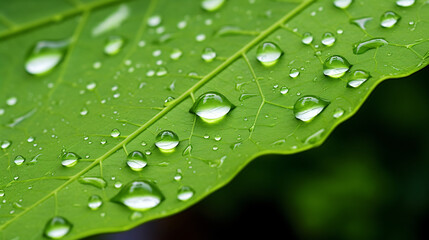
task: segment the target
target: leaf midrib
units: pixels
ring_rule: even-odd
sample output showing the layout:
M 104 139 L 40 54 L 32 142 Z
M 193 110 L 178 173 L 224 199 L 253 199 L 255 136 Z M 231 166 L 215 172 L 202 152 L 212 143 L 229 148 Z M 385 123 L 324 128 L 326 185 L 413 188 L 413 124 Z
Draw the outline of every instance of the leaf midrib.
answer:
M 193 93 L 209 81 L 215 76 L 235 61 L 240 58 L 251 48 L 280 27 L 284 23 L 292 18 L 317 0 L 305 0 L 299 5 L 276 22 L 263 31 L 257 36 L 242 48 L 232 55 L 193 86 L 177 98 L 148 121 L 128 136 L 122 141 L 101 156 L 94 160 L 94 162 L 76 174 L 67 181 L 38 201 L 15 216 L 11 219 L 0 226 L 0 230 L 5 229 L 10 224 L 17 219 L 52 196 L 69 184 L 73 182 L 78 178 L 87 172 L 114 153 L 120 149 L 158 120 L 165 115 Z M 152 0 L 143 19 L 143 25 L 147 18 L 151 15 L 155 7 L 157 0 Z M 144 32 L 144 28 L 141 28 L 139 33 Z M 109 2 L 115 2 L 119 0 L 109 0 Z M 2 37 L 0 34 L 0 40 Z

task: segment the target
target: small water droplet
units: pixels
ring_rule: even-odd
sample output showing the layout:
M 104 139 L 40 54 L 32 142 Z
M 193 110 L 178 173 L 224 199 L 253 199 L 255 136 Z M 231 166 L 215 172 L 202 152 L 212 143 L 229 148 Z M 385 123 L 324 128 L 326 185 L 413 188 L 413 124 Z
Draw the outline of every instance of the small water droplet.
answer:
M 314 38 L 313 39 L 313 35 L 311 33 L 307 32 L 303 34 L 302 39 L 303 40 L 301 40 L 303 44 L 308 45 L 312 43 Z
M 206 39 L 206 35 L 204 34 L 198 34 L 195 39 L 196 39 L 197 42 L 201 42 L 205 40 Z
M 322 37 L 322 41 L 321 39 L 322 44 L 329 47 L 330 46 L 334 45 L 334 44 L 336 40 L 335 36 L 334 34 L 330 32 L 326 32 Z
M 348 86 L 354 88 L 356 88 L 360 86 L 370 78 L 370 74 L 366 71 L 362 70 L 357 70 L 353 71 L 350 78 L 348 82 Z
M 102 206 L 103 202 L 102 198 L 98 195 L 94 195 L 90 196 L 90 197 L 88 201 L 88 207 L 92 210 L 97 210 Z
M 390 11 L 386 11 L 381 17 L 380 22 L 381 20 L 380 25 L 385 28 L 391 28 L 397 24 L 397 23 L 401 18 L 399 15 L 394 12 Z
M 153 208 L 159 205 L 163 201 L 164 197 L 160 190 L 156 186 L 149 182 L 144 180 L 136 180 L 128 184 L 123 188 L 121 190 L 111 201 L 122 204 L 130 209 L 134 211 L 145 211 Z
M 181 172 L 179 171 L 177 171 L 174 177 L 175 182 L 176 181 L 178 181 L 182 180 L 183 176 Z
M 23 164 L 25 160 L 25 158 L 23 156 L 19 155 L 15 157 L 14 162 L 17 166 L 19 166 Z
M 129 154 L 127 158 L 127 165 L 134 171 L 141 171 L 147 164 L 147 159 L 145 155 L 142 152 L 138 151 L 134 151 L 130 153 Z
M 337 119 L 343 116 L 345 112 L 342 108 L 337 108 L 334 112 L 333 116 L 336 120 Z
M 324 75 L 328 76 L 332 78 L 339 78 L 345 75 L 346 72 L 350 69 L 351 65 L 344 57 L 338 55 L 334 55 L 329 57 L 325 60 L 323 67 L 324 69 L 323 71 Z
M 186 201 L 193 197 L 195 193 L 193 189 L 191 187 L 187 186 L 182 186 L 178 191 L 177 195 L 177 199 L 181 201 Z
M 309 96 L 304 96 L 298 99 L 295 104 L 294 107 L 294 114 L 296 118 L 300 120 L 305 122 L 309 122 L 315 118 L 318 115 L 330 104 L 330 102 L 319 97 L 311 95 L 307 95 Z
M 345 9 L 349 7 L 351 5 L 352 1 L 353 0 L 334 0 L 333 2 L 336 7 L 338 8 Z
M 179 138 L 176 133 L 173 132 L 168 130 L 163 130 L 165 131 L 161 131 L 156 137 L 156 141 L 155 144 L 159 149 L 160 151 L 165 152 L 171 152 L 175 150 L 175 148 L 179 143 Z
M 34 75 L 44 75 L 52 70 L 60 63 L 64 56 L 66 49 L 70 42 L 69 40 L 62 40 L 58 41 L 41 41 L 37 42 L 35 46 L 32 50 L 25 63 L 25 68 L 28 73 Z
M 11 97 L 6 100 L 6 104 L 9 106 L 13 106 L 16 105 L 16 104 L 18 101 L 17 97 Z
M 182 56 L 183 52 L 179 49 L 176 48 L 175 50 L 174 48 L 170 54 L 170 58 L 173 60 L 177 60 Z
M 101 189 L 106 187 L 107 185 L 107 183 L 105 179 L 101 177 L 93 176 L 85 177 L 83 177 L 79 178 L 79 182 L 83 184 L 91 185 Z
M 258 46 L 258 48 L 256 54 L 257 59 L 262 65 L 267 66 L 271 66 L 277 63 L 279 59 L 283 54 L 283 51 L 274 43 L 270 42 L 266 42 Z
M 290 77 L 295 79 L 296 78 L 300 75 L 300 73 L 298 69 L 294 68 L 292 70 L 291 68 L 289 75 Z
M 182 156 L 185 156 L 189 155 L 192 151 L 192 145 L 189 144 L 183 151 L 182 154 Z
M 83 107 L 80 112 L 80 115 L 83 116 L 87 115 L 88 113 L 88 109 L 85 107 Z
M 119 182 L 115 182 L 114 186 L 117 190 L 118 189 L 122 187 L 122 183 L 118 181 Z
M 125 41 L 123 37 L 117 36 L 113 36 L 109 37 L 104 47 L 104 53 L 110 56 L 112 56 L 118 54 L 121 50 L 124 45 Z
M 199 116 L 202 120 L 209 123 L 213 123 L 221 120 L 227 113 L 231 111 L 234 107 L 230 101 L 226 97 L 219 93 L 215 92 L 208 92 L 201 95 L 196 101 L 190 110 L 190 112 L 195 114 Z
M 71 152 L 67 152 L 63 154 L 61 158 L 61 162 L 62 166 L 67 167 L 72 167 L 76 165 L 78 161 L 79 160 L 82 158 L 75 153 Z
M 413 5 L 414 5 L 415 1 L 416 0 L 397 0 L 396 3 L 398 6 L 403 7 L 409 7 Z
M 366 24 L 374 18 L 370 17 L 364 17 L 366 18 L 351 19 L 351 23 L 352 23 L 356 25 L 361 28 L 361 29 L 366 30 Z
M 385 39 L 381 38 L 373 38 L 373 39 L 362 41 L 355 44 L 354 43 L 353 49 L 353 53 L 356 54 L 362 54 L 368 51 L 369 50 L 381 47 L 387 45 L 388 45 L 388 43 Z
M 204 61 L 207 62 L 212 62 L 216 57 L 216 52 L 211 48 L 205 48 L 203 51 L 201 56 Z
M 280 93 L 283 95 L 287 94 L 289 92 L 289 88 L 285 87 L 283 87 L 280 89 Z
M 72 224 L 66 219 L 64 217 L 56 216 L 55 216 L 46 223 L 44 230 L 44 235 L 49 238 L 52 239 L 60 239 L 62 238 L 69 233 L 72 228 Z
M 12 143 L 10 142 L 12 141 L 5 140 L 1 142 L 1 147 L 2 149 L 6 149 L 10 147 Z
M 115 129 L 112 130 L 110 135 L 114 138 L 118 138 L 120 135 L 121 134 L 119 130 L 115 128 Z
M 148 26 L 152 27 L 156 27 L 161 24 L 162 20 L 161 16 L 157 15 L 156 15 L 149 17 L 147 22 Z
M 207 11 L 212 12 L 217 10 L 221 8 L 221 7 L 225 2 L 225 0 L 202 0 L 201 5 L 202 8 Z

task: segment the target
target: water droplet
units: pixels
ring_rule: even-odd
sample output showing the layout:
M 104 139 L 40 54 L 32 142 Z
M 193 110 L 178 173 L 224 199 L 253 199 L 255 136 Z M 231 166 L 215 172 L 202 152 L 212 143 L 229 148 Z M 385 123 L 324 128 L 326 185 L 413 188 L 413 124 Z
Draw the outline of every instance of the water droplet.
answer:
M 161 24 L 162 20 L 161 16 L 157 15 L 156 15 L 149 17 L 149 18 L 147 22 L 148 26 L 153 27 L 155 27 Z
M 192 151 L 192 145 L 189 144 L 184 150 L 183 149 L 182 156 L 184 156 L 189 155 Z
M 3 149 L 7 149 L 12 144 L 11 141 L 5 140 L 1 142 L 1 148 Z
M 174 97 L 170 96 L 168 96 L 164 101 L 164 105 L 165 107 L 171 104 L 175 99 Z
M 127 165 L 134 171 L 141 171 L 147 164 L 147 159 L 145 155 L 142 152 L 138 151 L 134 151 L 130 153 L 129 154 L 127 158 Z
M 343 116 L 345 112 L 342 108 L 337 108 L 334 112 L 333 116 L 336 120 L 337 119 Z
M 312 43 L 314 38 L 313 39 L 313 35 L 311 33 L 307 32 L 303 34 L 302 41 L 303 44 L 308 45 Z
M 287 94 L 289 92 L 289 88 L 285 87 L 283 87 L 280 89 L 280 93 L 283 95 Z
M 380 25 L 385 28 L 391 28 L 397 24 L 397 23 L 401 18 L 399 15 L 394 12 L 390 11 L 386 11 L 381 17 L 381 20 Z
M 118 189 L 122 187 L 122 183 L 118 181 L 119 182 L 115 182 L 114 186 L 117 190 Z
M 19 155 L 15 157 L 14 162 L 17 166 L 19 166 L 23 164 L 25 160 L 25 158 L 23 156 Z
M 205 48 L 202 53 L 202 59 L 206 62 L 212 62 L 216 57 L 216 52 L 211 48 Z
M 103 202 L 102 198 L 98 195 L 94 195 L 90 196 L 90 197 L 88 201 L 88 207 L 92 210 L 96 210 L 100 208 L 102 206 Z
M 157 135 L 155 145 L 163 152 L 170 152 L 174 151 L 175 147 L 179 144 L 179 138 L 176 133 L 173 132 L 168 130 L 163 130 L 165 131 L 162 131 Z
M 397 0 L 396 3 L 398 6 L 403 7 L 409 7 L 413 5 L 414 5 L 415 1 L 416 0 Z
M 49 238 L 52 239 L 60 239 L 69 233 L 72 227 L 72 225 L 68 220 L 64 218 L 59 216 L 55 216 L 46 223 L 44 230 L 44 235 Z
M 87 115 L 88 113 L 88 109 L 85 107 L 83 107 L 80 112 L 80 115 L 83 116 Z
M 351 5 L 352 1 L 353 0 L 334 0 L 334 2 L 333 2 L 336 7 L 338 8 L 345 9 L 349 7 Z
M 177 171 L 174 177 L 175 182 L 176 181 L 180 181 L 183 177 L 182 173 L 179 171 Z
M 18 99 L 15 97 L 11 97 L 6 100 L 6 104 L 9 106 L 13 106 L 16 105 L 17 101 L 18 103 Z
M 61 164 L 65 167 L 72 167 L 76 165 L 79 159 L 81 159 L 81 157 L 76 154 L 72 152 L 66 152 L 68 153 L 64 153 L 61 158 Z
M 107 185 L 107 183 L 105 179 L 104 178 L 95 176 L 93 177 L 89 176 L 91 177 L 83 177 L 79 178 L 79 182 L 83 184 L 91 185 L 101 189 L 106 187 Z
M 334 34 L 330 32 L 326 32 L 323 36 L 321 41 L 323 45 L 328 46 L 328 47 L 333 45 L 335 43 L 336 39 Z
M 348 82 L 348 86 L 354 88 L 356 88 L 360 86 L 370 78 L 370 74 L 367 72 L 363 70 L 357 70 L 353 71 L 350 78 Z
M 298 99 L 296 102 L 294 106 L 294 114 L 296 118 L 300 120 L 305 122 L 309 122 L 312 120 L 324 110 L 330 103 L 329 101 L 320 98 L 316 96 L 310 95 L 306 96 L 304 96 Z
M 321 140 L 323 136 L 323 134 L 325 131 L 325 129 L 321 129 L 311 135 L 305 139 L 304 144 L 315 144 Z
M 121 134 L 119 130 L 115 128 L 115 129 L 112 130 L 110 135 L 114 138 L 118 138 L 120 135 Z
M 121 190 L 111 201 L 116 202 L 122 204 L 132 210 L 137 211 L 145 211 L 153 208 L 159 205 L 163 201 L 164 197 L 161 192 L 156 186 L 149 182 L 144 180 L 136 180 L 128 184 L 123 188 Z
M 161 67 L 157 69 L 156 76 L 160 77 L 163 76 L 167 75 L 168 74 L 168 70 L 164 67 Z
M 202 8 L 207 11 L 212 12 L 217 10 L 221 8 L 221 7 L 225 2 L 225 0 L 202 0 L 201 5 Z
M 195 193 L 193 189 L 191 187 L 187 186 L 182 186 L 178 191 L 177 195 L 177 199 L 181 201 L 186 201 L 193 197 L 194 193 Z
M 43 75 L 49 72 L 53 69 L 60 63 L 64 56 L 66 49 L 70 42 L 69 40 L 62 40 L 58 41 L 39 41 L 36 45 L 32 50 L 25 63 L 25 68 L 28 73 L 34 75 Z
M 110 56 L 112 56 L 118 54 L 122 48 L 125 42 L 124 38 L 123 38 L 119 36 L 113 36 L 109 37 L 104 47 L 104 53 Z
M 271 66 L 277 63 L 279 59 L 283 54 L 283 52 L 275 43 L 269 42 L 265 42 L 259 46 L 257 50 L 256 55 L 258 61 L 265 66 Z
M 258 96 L 257 94 L 253 94 L 243 93 L 245 94 L 241 94 L 239 98 L 239 101 L 243 101 L 250 98 Z
M 332 78 L 339 78 L 345 75 L 345 73 L 349 70 L 351 66 L 350 64 L 344 57 L 336 55 L 335 55 L 328 57 L 325 61 L 323 66 L 324 70 L 323 74 Z
M 177 60 L 182 56 L 183 52 L 179 49 L 176 48 L 175 50 L 174 48 L 170 54 L 170 58 L 173 60 Z
M 230 101 L 226 97 L 219 93 L 215 92 L 208 92 L 201 95 L 196 101 L 190 110 L 190 112 L 195 114 L 199 116 L 203 120 L 209 123 L 213 123 L 221 120 L 227 113 L 231 111 L 234 107 Z
M 370 17 L 366 17 L 364 18 L 352 19 L 351 22 L 352 23 L 356 25 L 361 28 L 361 29 L 366 30 L 366 24 L 374 18 Z
M 205 40 L 206 39 L 206 35 L 204 34 L 198 34 L 196 37 L 196 41 L 201 42 Z
M 0 190 L 0 197 L 4 197 L 5 195 L 4 190 Z
M 108 16 L 94 28 L 93 27 L 92 34 L 94 36 L 98 36 L 102 34 L 117 28 L 121 26 L 121 25 L 129 16 L 131 11 L 129 7 L 125 4 L 121 4 L 116 11 L 111 14 Z
M 290 77 L 295 79 L 296 78 L 300 75 L 300 73 L 298 69 L 294 68 L 292 70 L 291 68 L 289 75 Z
M 367 40 L 354 44 L 353 49 L 353 53 L 356 54 L 362 54 L 368 51 L 369 50 L 388 45 L 388 43 L 385 39 L 381 38 L 372 38 L 374 39 Z

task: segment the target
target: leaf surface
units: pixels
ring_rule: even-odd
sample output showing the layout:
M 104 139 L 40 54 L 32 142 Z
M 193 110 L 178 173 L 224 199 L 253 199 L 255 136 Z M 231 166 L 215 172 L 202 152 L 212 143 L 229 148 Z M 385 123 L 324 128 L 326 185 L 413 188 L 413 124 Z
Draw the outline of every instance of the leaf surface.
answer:
M 269 153 L 292 154 L 319 145 L 337 125 L 355 113 L 375 86 L 386 79 L 406 76 L 428 65 L 429 35 L 429 4 L 422 0 L 407 8 L 395 6 L 394 1 L 355 0 L 347 9 L 336 8 L 331 1 L 280 1 L 244 0 L 228 1 L 216 11 L 209 12 L 202 9 L 200 1 L 192 0 L 79 1 L 75 0 L 61 2 L 49 0 L 27 2 L 22 0 L 3 3 L 0 12 L 0 112 L 2 151 L 0 155 L 0 235 L 2 239 L 42 239 L 44 226 L 53 216 L 62 216 L 72 223 L 73 227 L 65 239 L 74 239 L 98 233 L 124 230 L 150 220 L 173 214 L 190 206 L 231 180 L 246 164 L 257 156 Z M 158 187 L 165 198 L 157 207 L 145 212 L 134 212 L 110 200 L 128 183 L 138 179 L 148 180 Z M 24 66 L 31 50 L 39 40 L 71 39 L 61 63 L 50 72 L 41 76 L 32 76 L 26 72 Z M 189 112 L 196 98 L 210 91 L 220 92 L 236 106 L 226 117 L 216 124 L 208 124 Z M 352 64 L 351 71 L 361 69 L 368 71 L 372 77 L 358 88 L 346 87 L 350 72 L 336 80 L 323 75 L 323 62 L 331 55 L 342 55 Z M 304 123 L 294 117 L 293 106 L 301 96 L 314 95 L 331 102 L 312 122 Z M 268 68 L 256 61 L 256 50 L 262 42 L 275 42 L 284 53 L 276 64 Z M 179 136 L 180 142 L 173 153 L 164 154 L 155 147 L 155 138 L 161 130 L 172 130 Z M 127 154 L 138 149 L 147 156 L 148 165 L 140 172 L 132 171 L 126 164 Z M 381 38 L 389 43 L 357 55 L 352 52 L 354 44 L 374 38 Z M 107 56 L 103 51 L 104 45 L 111 36 L 120 36 L 126 43 L 116 56 Z M 388 9 L 402 17 L 393 28 L 380 27 L 380 18 Z M 63 152 L 74 152 L 82 158 L 75 166 L 67 168 L 60 165 Z M 87 176 L 104 178 L 107 183 L 107 187 L 84 184 L 78 180 Z M 177 200 L 178 189 L 184 186 L 190 187 L 196 192 L 188 201 Z M 96 211 L 88 209 L 88 199 L 95 194 L 103 198 L 103 205 Z M 326 32 L 334 33 L 336 41 L 332 47 L 323 46 L 321 39 Z M 201 56 L 206 47 L 216 51 L 216 59 L 206 63 Z M 302 36 L 308 32 L 315 37 L 311 45 L 302 44 Z M 369 17 L 364 30 L 353 21 Z M 296 68 L 300 73 L 297 78 L 290 78 L 290 70 Z M 14 163 L 18 155 L 25 159 L 21 166 Z M 183 54 L 179 58 L 170 55 L 178 50 Z M 117 138 L 110 135 L 116 129 L 121 133 Z M 149 23 L 158 15 L 160 23 Z M 164 105 L 168 97 L 175 99 Z

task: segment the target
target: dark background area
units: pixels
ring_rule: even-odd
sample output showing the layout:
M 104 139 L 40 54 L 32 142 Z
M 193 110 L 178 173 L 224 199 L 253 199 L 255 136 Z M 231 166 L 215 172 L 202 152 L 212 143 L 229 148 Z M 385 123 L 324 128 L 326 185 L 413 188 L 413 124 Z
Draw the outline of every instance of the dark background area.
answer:
M 429 69 L 427 68 L 407 78 L 388 80 L 378 86 L 355 116 L 339 126 L 322 146 L 305 152 L 293 155 L 271 155 L 258 158 L 250 164 L 229 184 L 186 211 L 167 218 L 149 222 L 127 232 L 94 236 L 86 240 L 144 239 L 149 240 L 185 239 L 189 240 L 234 238 L 239 239 L 284 239 L 311 240 L 400 239 L 428 239 L 429 205 Z

